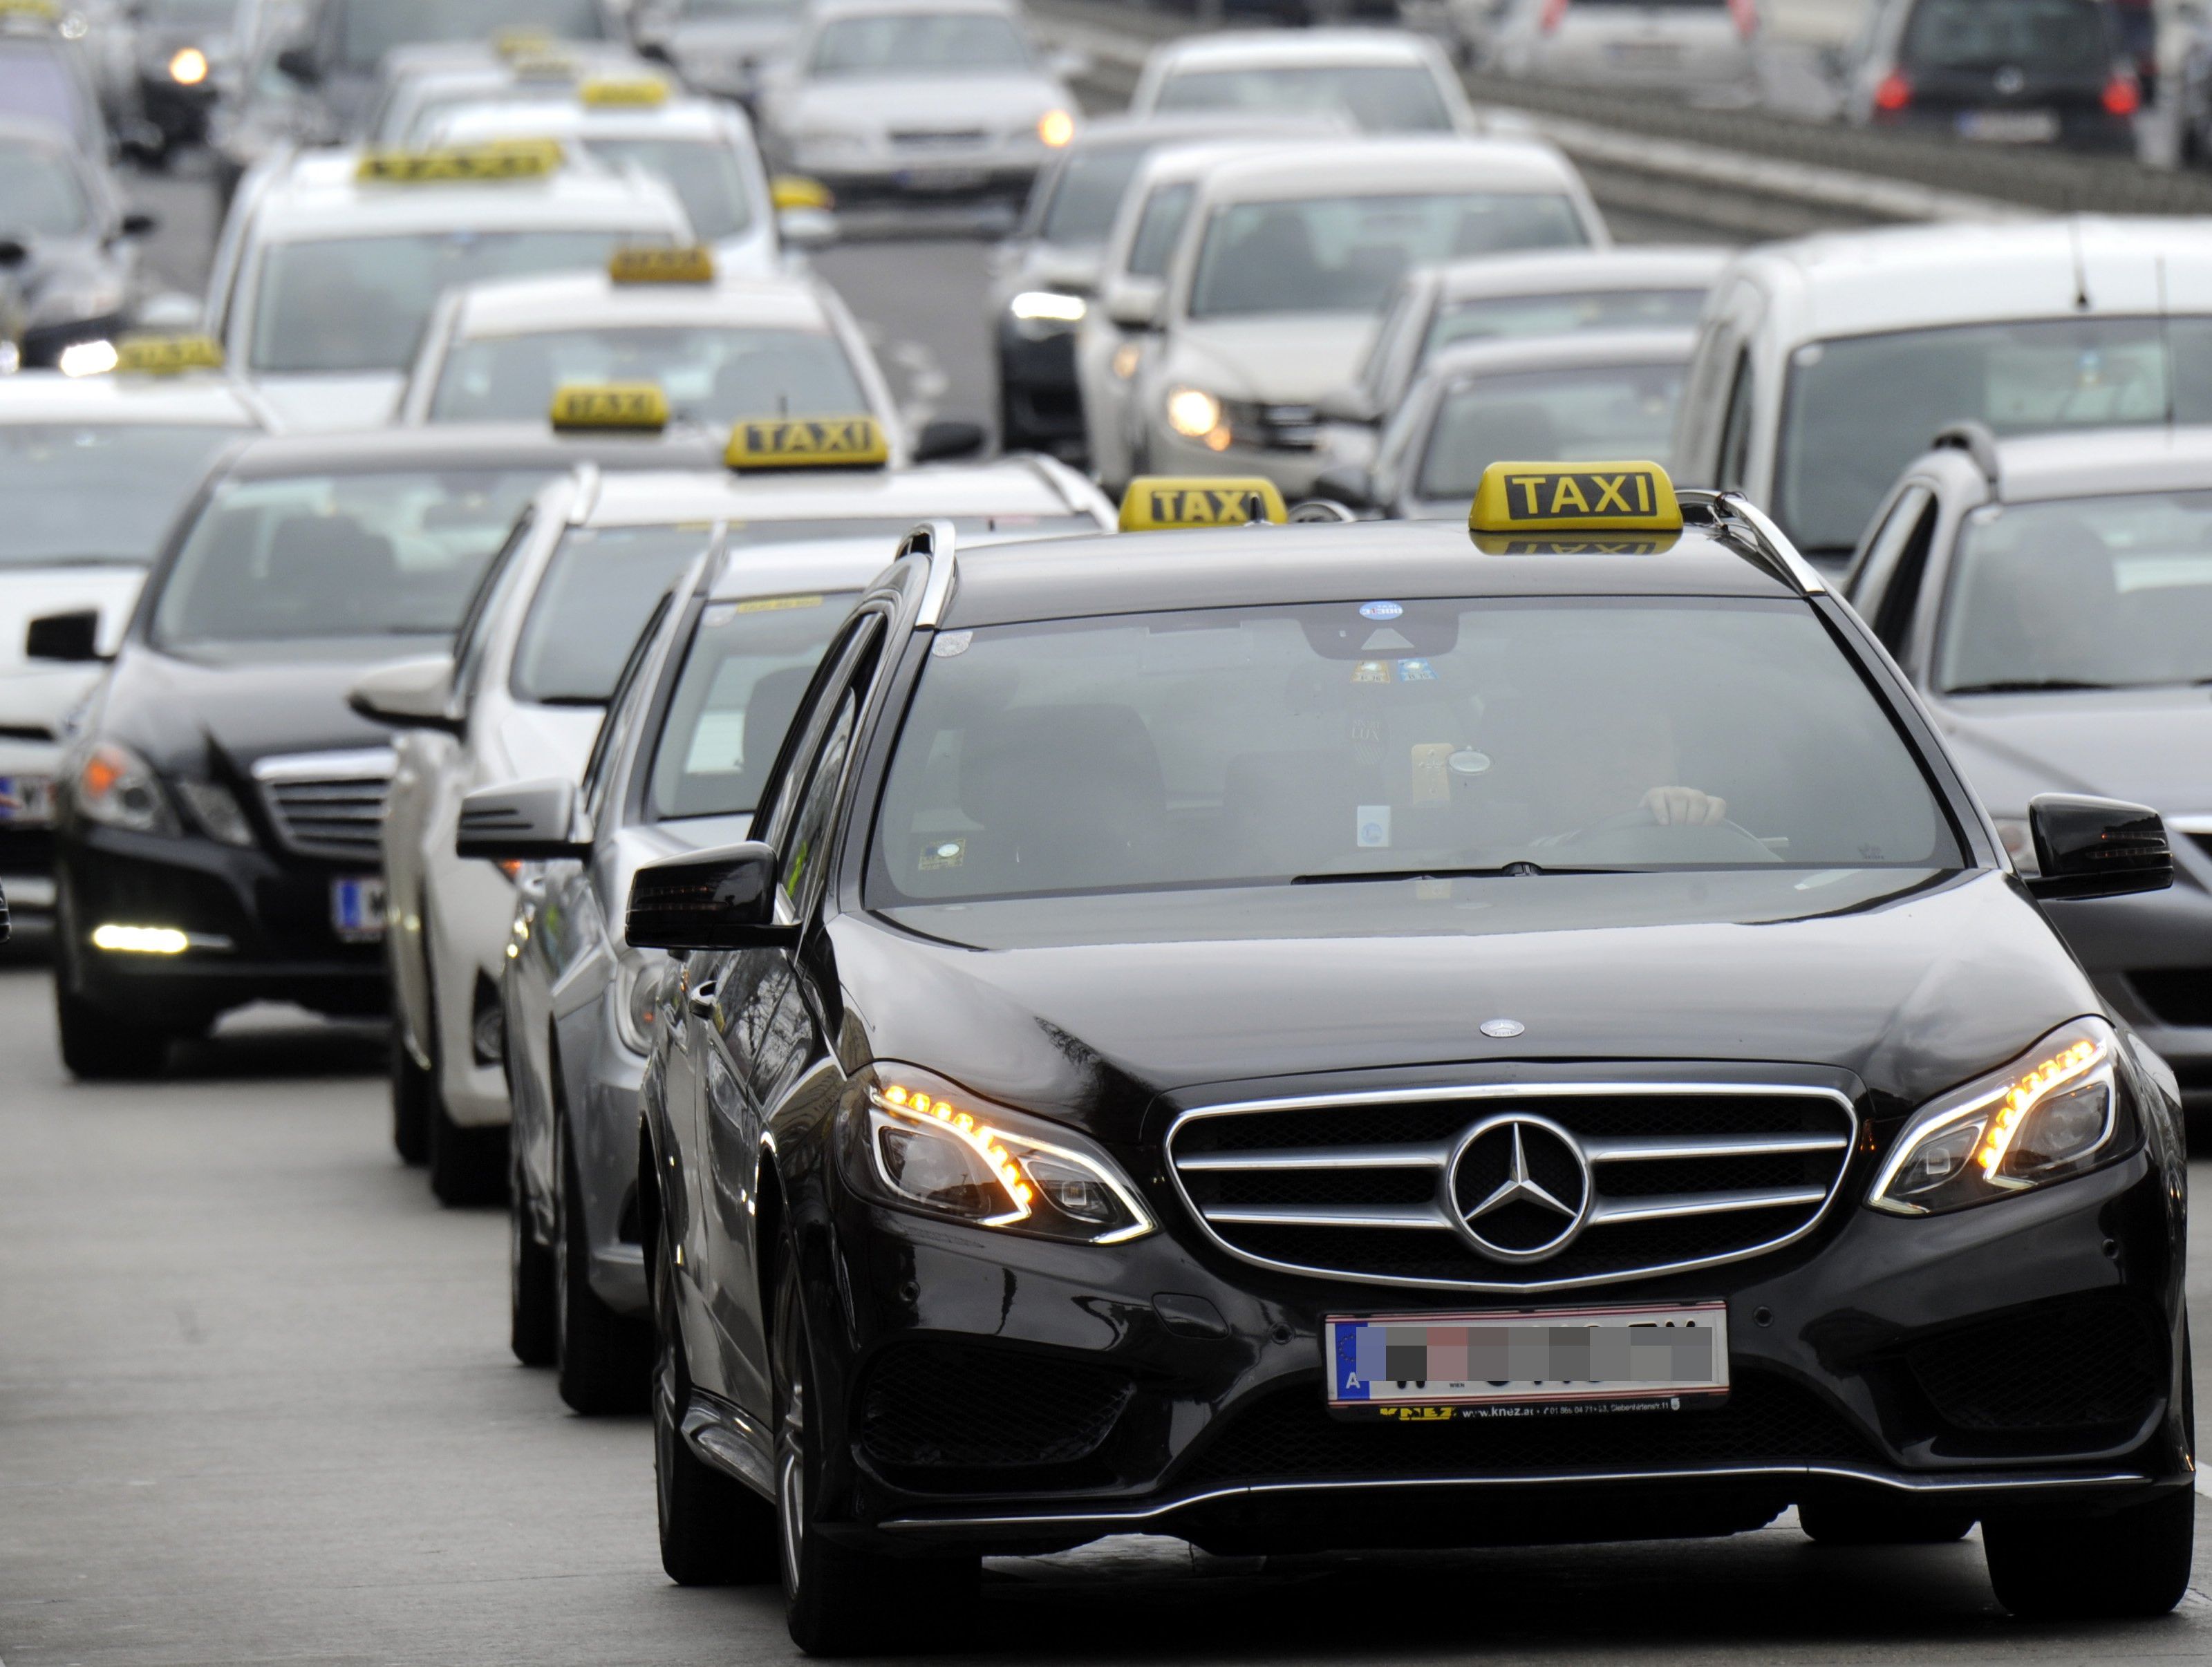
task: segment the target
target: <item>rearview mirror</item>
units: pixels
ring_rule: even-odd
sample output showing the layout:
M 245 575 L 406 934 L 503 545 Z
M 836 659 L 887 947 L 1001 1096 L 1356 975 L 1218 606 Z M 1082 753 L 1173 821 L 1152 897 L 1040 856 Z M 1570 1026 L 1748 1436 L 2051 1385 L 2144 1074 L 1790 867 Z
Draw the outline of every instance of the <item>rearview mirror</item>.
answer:
M 1158 329 L 1164 313 L 1164 297 L 1159 285 L 1154 281 L 1123 278 L 1109 285 L 1103 300 L 1108 315 L 1113 323 L 1128 330 L 1148 331 Z
M 776 857 L 771 846 L 750 841 L 689 857 L 667 859 L 642 867 L 634 877 L 627 906 L 626 937 L 631 947 L 684 952 L 786 947 L 797 942 L 798 928 L 775 920 Z
M 69 664 L 94 663 L 104 659 L 98 645 L 100 615 L 97 610 L 87 609 L 32 619 L 27 626 L 24 651 L 26 658 Z
M 311 49 L 303 44 L 285 47 L 277 56 L 276 64 L 280 72 L 302 88 L 316 87 L 322 79 L 321 70 Z
M 534 861 L 587 858 L 592 847 L 589 840 L 580 837 L 576 824 L 577 787 L 573 782 L 556 778 L 477 791 L 464 797 L 459 810 L 454 844 L 458 857 L 493 861 Z
M 981 452 L 988 443 L 988 432 L 981 424 L 969 421 L 952 419 L 935 419 L 924 425 L 914 445 L 914 461 L 921 463 L 970 458 Z
M 457 735 L 464 729 L 463 720 L 452 710 L 453 661 L 446 656 L 436 656 L 407 660 L 377 668 L 360 678 L 347 694 L 348 705 L 360 715 L 394 727 L 436 730 Z
M 2118 897 L 2166 889 L 2172 884 L 2173 865 L 2169 840 L 2159 813 L 2146 807 L 2117 801 L 2063 795 L 2040 795 L 2030 802 L 2029 820 L 2039 872 L 2027 882 L 2032 894 L 2044 900 L 2069 900 Z
M 141 210 L 131 210 L 123 215 L 118 227 L 118 236 L 126 239 L 147 236 L 157 230 L 160 223 L 158 218 L 150 213 Z
M 0 237 L 0 268 L 11 268 L 21 264 L 28 258 L 29 249 L 24 243 L 12 237 Z

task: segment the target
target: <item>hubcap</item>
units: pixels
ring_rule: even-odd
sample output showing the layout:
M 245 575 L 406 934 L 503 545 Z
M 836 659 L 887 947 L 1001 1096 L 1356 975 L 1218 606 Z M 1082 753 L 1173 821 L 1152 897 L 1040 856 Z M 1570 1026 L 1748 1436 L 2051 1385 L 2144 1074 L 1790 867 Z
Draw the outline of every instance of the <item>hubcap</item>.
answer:
M 800 1588 L 801 1552 L 805 1530 L 805 1387 L 801 1366 L 804 1349 L 796 1335 L 796 1312 L 786 1312 L 776 1348 L 783 1367 L 786 1403 L 778 1431 L 776 1470 L 779 1541 L 787 1591 L 795 1597 Z

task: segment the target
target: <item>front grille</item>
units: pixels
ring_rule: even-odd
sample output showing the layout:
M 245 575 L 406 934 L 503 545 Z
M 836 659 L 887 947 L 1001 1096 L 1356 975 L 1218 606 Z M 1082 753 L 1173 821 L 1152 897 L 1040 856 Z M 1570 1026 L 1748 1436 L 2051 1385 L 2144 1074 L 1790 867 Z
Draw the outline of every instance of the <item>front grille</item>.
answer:
M 2212 1027 L 2212 967 L 2132 970 L 2126 976 L 2139 998 L 2160 1024 L 2177 1027 Z
M 2147 1318 L 2135 1304 L 2119 1294 L 2093 1294 L 2040 1306 L 2020 1315 L 1970 1326 L 1916 1343 L 1906 1351 L 1906 1363 L 1941 1420 L 1958 1429 L 1976 1432 L 2021 1432 L 2135 1426 L 2148 1413 L 2160 1389 L 2160 1351 Z
M 1545 1084 L 1432 1089 L 1268 1102 L 1188 1112 L 1168 1136 L 1172 1174 L 1187 1203 L 1217 1244 L 1247 1260 L 1327 1276 L 1431 1287 L 1527 1293 L 1616 1281 L 1744 1258 L 1778 1247 L 1811 1230 L 1839 1185 L 1856 1133 L 1856 1116 L 1842 1095 L 1828 1089 L 1762 1084 Z M 1511 1177 L 1497 1136 L 1460 1151 L 1469 1131 L 1500 1118 L 1528 1118 L 1565 1132 L 1588 1159 L 1588 1185 L 1555 1138 L 1531 1137 L 1528 1178 L 1564 1203 L 1589 1200 L 1583 1226 L 1553 1248 L 1570 1221 L 1550 1205 L 1513 1197 L 1471 1230 L 1467 1220 Z
M 1128 1374 L 1093 1362 L 1009 1349 L 936 1343 L 895 1345 L 881 1356 L 870 1372 L 860 1409 L 857 1434 L 866 1452 L 882 1464 L 919 1469 L 1065 1466 L 1089 1458 L 1105 1443 L 1135 1391 Z
M 270 816 L 283 843 L 296 853 L 375 864 L 379 859 L 380 828 L 395 757 L 389 749 L 368 749 L 349 752 L 263 758 L 252 768 Z
M 891 130 L 888 136 L 893 144 L 902 149 L 935 149 L 978 147 L 987 142 L 989 136 L 985 130 Z
M 1229 1414 L 1226 1427 L 1200 1452 L 1183 1480 L 1189 1483 L 1406 1476 L 1492 1476 L 1576 1470 L 1632 1471 L 1707 1465 L 1776 1466 L 1866 1461 L 1869 1451 L 1839 1415 L 1798 1385 L 1771 1374 L 1744 1371 L 1723 1404 L 1677 1410 L 1516 1418 L 1476 1418 L 1425 1423 L 1341 1421 L 1328 1415 L 1317 1381 L 1269 1392 L 1247 1409 Z

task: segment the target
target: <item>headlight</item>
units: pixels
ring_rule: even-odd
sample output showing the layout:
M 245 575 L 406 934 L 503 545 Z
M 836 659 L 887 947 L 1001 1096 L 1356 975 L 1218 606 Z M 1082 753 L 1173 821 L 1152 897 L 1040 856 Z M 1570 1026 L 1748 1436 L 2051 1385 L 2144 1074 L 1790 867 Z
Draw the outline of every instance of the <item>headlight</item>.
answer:
M 187 46 L 178 51 L 167 62 L 167 71 L 172 79 L 180 86 L 197 87 L 208 78 L 210 67 L 207 56 L 198 47 Z
M 1183 437 L 1201 440 L 1212 450 L 1225 450 L 1231 437 L 1224 424 L 1222 402 L 1206 391 L 1189 387 L 1176 387 L 1168 395 L 1164 409 L 1170 427 Z
M 2054 1030 L 2018 1061 L 1939 1098 L 1913 1118 L 1881 1170 L 1868 1202 L 1875 1208 L 1901 1215 L 1926 1215 L 1966 1208 L 2084 1173 L 2129 1150 L 2134 1133 L 2115 1074 L 2118 1037 L 2102 1019 L 2083 1018 Z
M 1064 148 L 1071 142 L 1075 134 L 1075 121 L 1071 112 L 1064 109 L 1055 108 L 1044 113 L 1037 121 L 1036 130 L 1037 136 L 1047 147 L 1056 149 Z
M 113 742 L 100 742 L 89 748 L 68 779 L 74 808 L 89 821 L 128 831 L 173 835 L 179 831 L 176 815 L 152 768 L 131 749 Z
M 624 1046 L 641 1056 L 651 1054 L 653 1035 L 659 1027 L 656 1016 L 659 994 L 659 972 L 666 963 L 658 955 L 649 958 L 628 951 L 620 957 L 611 994 L 617 1032 Z
M 1087 301 L 1080 296 L 1046 291 L 1030 291 L 1017 294 L 1009 305 L 1012 316 L 1024 321 L 1049 321 L 1071 324 L 1081 322 L 1088 313 Z
M 954 1093 L 922 1072 L 890 1067 L 867 1086 L 864 1112 L 866 1179 L 891 1201 L 979 1226 L 1091 1244 L 1121 1243 L 1151 1232 L 1155 1225 L 1111 1159 L 1074 1134 Z
M 234 793 L 220 784 L 179 779 L 174 784 L 178 795 L 190 809 L 193 820 L 210 837 L 229 846 L 249 848 L 257 844 L 252 826 Z

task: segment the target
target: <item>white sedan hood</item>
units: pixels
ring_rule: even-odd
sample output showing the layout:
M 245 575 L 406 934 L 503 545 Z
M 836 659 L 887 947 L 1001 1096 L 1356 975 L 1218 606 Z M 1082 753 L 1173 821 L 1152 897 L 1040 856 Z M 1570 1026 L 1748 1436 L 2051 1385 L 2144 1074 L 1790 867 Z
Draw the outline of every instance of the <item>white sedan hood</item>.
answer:
M 396 371 L 338 375 L 265 375 L 255 379 L 253 385 L 276 414 L 280 429 L 289 433 L 319 433 L 382 427 L 390 422 L 397 410 L 404 385 L 404 374 Z
M 1376 324 L 1367 314 L 1322 313 L 1188 322 L 1176 330 L 1167 368 L 1169 380 L 1196 385 L 1218 396 L 1269 403 L 1310 404 L 1353 379 Z

